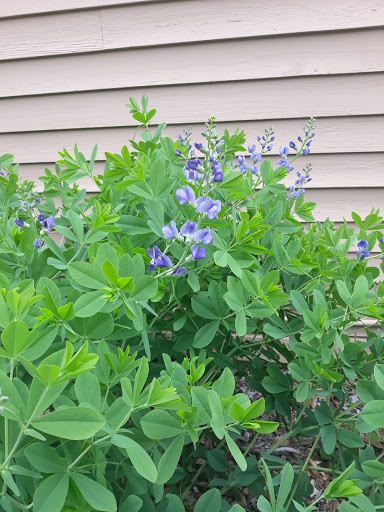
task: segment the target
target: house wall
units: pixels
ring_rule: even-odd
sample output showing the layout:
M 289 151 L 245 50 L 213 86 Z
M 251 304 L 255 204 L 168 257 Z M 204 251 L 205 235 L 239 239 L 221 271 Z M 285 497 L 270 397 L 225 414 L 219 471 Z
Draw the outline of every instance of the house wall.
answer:
M 302 0 L 36 0 L 0 0 L 0 152 L 14 153 L 24 176 L 34 180 L 57 159 L 57 151 L 64 146 L 69 149 L 76 143 L 87 156 L 96 142 L 99 146 L 98 169 L 102 172 L 104 151 L 119 151 L 134 133 L 135 126 L 125 105 L 131 96 L 138 98 L 144 93 L 150 95 L 150 106 L 157 108 L 156 120 L 168 122 L 166 133 L 173 138 L 188 124 L 192 124 L 197 140 L 205 119 L 213 114 L 217 117 L 219 129 L 245 128 L 250 144 L 271 124 L 276 130 L 275 149 L 300 134 L 302 126 L 310 116 L 316 117 L 318 126 L 310 157 L 313 167 L 312 180 L 307 191 L 308 199 L 317 202 L 316 219 L 351 220 L 351 211 L 367 216 L 372 206 L 384 208 L 384 2 L 380 0 L 322 0 L 317 2 Z

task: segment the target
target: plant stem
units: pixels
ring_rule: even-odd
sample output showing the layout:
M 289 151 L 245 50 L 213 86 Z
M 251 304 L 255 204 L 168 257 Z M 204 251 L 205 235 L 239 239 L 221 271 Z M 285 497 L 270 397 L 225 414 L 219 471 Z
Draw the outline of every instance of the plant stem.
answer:
M 301 476 L 306 469 L 312 456 L 319 441 L 321 436 L 321 433 L 319 432 L 307 457 L 302 468 L 297 480 L 296 483 L 293 488 L 289 499 L 285 506 L 288 511 L 289 506 L 292 501 L 301 479 Z
M 6 458 L 3 463 L 0 467 L 0 471 L 6 468 L 6 467 L 16 451 L 24 435 L 25 431 L 33 420 L 36 413 L 38 409 L 46 395 L 49 389 L 47 386 L 37 403 L 30 417 L 24 426 L 22 427 L 13 447 Z

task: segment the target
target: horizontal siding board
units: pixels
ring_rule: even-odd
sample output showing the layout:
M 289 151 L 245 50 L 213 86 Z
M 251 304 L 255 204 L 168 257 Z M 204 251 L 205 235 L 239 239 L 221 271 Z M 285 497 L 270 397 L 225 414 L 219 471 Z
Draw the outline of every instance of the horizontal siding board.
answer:
M 158 109 L 158 119 L 163 119 L 171 124 L 194 123 L 204 122 L 209 114 L 215 114 L 218 121 L 277 119 L 310 117 L 333 117 L 349 115 L 372 115 L 384 113 L 384 73 L 360 75 L 329 76 L 246 81 L 217 84 L 204 84 L 133 89 L 120 89 L 116 90 L 0 99 L 0 118 L 7 121 L 1 124 L 0 133 L 27 131 L 127 126 L 134 124 L 125 106 L 130 96 L 139 97 L 144 93 L 150 94 L 150 105 Z
M 34 15 L 48 13 L 72 10 L 88 9 L 97 7 L 118 6 L 118 5 L 146 3 L 159 1 L 163 0 L 64 0 L 34 0 L 33 2 L 30 0 L 14 0 L 10 1 L 5 1 L 0 4 L 0 18 Z
M 324 189 L 345 188 L 344 196 L 348 196 L 354 189 L 371 189 L 373 184 L 378 187 L 384 187 L 384 176 L 382 164 L 384 153 L 374 153 L 367 155 L 361 154 L 351 155 L 345 154 L 323 155 L 310 155 L 310 157 L 298 159 L 295 164 L 295 171 L 289 174 L 283 182 L 288 186 L 293 184 L 297 178 L 295 172 L 301 170 L 309 158 L 313 167 L 311 175 L 312 181 L 304 188 L 313 189 L 320 188 Z M 36 180 L 44 172 L 44 166 L 54 170 L 54 164 L 36 163 L 30 164 L 21 164 L 21 171 L 24 176 L 32 180 Z M 95 174 L 103 173 L 104 165 L 104 161 L 97 161 Z M 277 167 L 276 161 L 279 157 L 275 156 L 271 158 L 273 166 Z M 103 153 L 99 152 L 98 157 L 104 157 Z M 89 159 L 90 151 L 84 155 Z
M 76 130 L 60 130 L 44 132 L 32 132 L 6 133 L 0 134 L 0 147 L 5 151 L 15 155 L 16 161 L 20 163 L 27 163 L 53 161 L 57 158 L 57 153 L 63 146 L 70 150 L 76 142 L 86 156 L 90 154 L 95 144 L 99 146 L 99 155 L 106 151 L 113 152 L 120 152 L 121 148 L 135 135 L 136 127 L 121 127 L 119 128 L 103 128 Z M 362 116 L 360 117 L 347 117 L 321 118 L 316 120 L 316 136 L 311 148 L 311 154 L 360 153 L 384 152 L 384 116 Z M 301 119 L 287 120 L 275 120 L 217 123 L 217 131 L 220 137 L 226 128 L 232 135 L 238 126 L 245 131 L 248 144 L 256 143 L 256 137 L 263 134 L 265 128 L 273 125 L 276 137 L 271 154 L 276 153 L 280 145 L 287 145 L 290 140 L 295 140 L 298 135 L 302 134 L 302 129 L 306 121 Z M 182 132 L 186 125 L 168 125 L 163 132 L 163 136 L 168 136 L 176 141 L 177 134 Z M 206 129 L 203 124 L 192 125 L 192 142 L 199 142 L 202 138 L 200 134 Z M 369 140 L 369 144 L 364 143 Z
M 193 45 L 183 45 L 100 52 L 25 60 L 0 61 L 0 75 L 8 78 L 0 83 L 0 97 L 107 89 L 207 82 L 219 82 L 231 80 L 250 80 L 283 77 L 373 72 L 384 71 L 384 30 L 372 30 L 314 34 L 302 36 L 286 36 L 279 38 L 262 38 L 228 41 L 197 43 Z M 213 66 L 210 59 L 202 59 L 201 55 L 225 55 L 225 59 L 219 60 Z
M 322 221 L 329 217 L 335 221 L 340 221 L 344 218 L 348 221 L 352 221 L 351 213 L 356 212 L 362 217 L 366 217 L 371 211 L 372 207 L 379 208 L 384 211 L 384 188 L 376 188 L 364 188 L 350 189 L 346 190 L 342 188 L 334 189 L 316 189 L 308 190 L 306 194 L 306 200 L 315 202 L 317 205 L 313 213 L 316 220 Z
M 54 55 L 58 53 L 71 53 L 95 51 L 103 49 L 102 33 L 100 26 L 100 18 L 98 10 L 84 11 L 80 13 L 67 13 L 59 15 L 51 15 L 0 20 L 0 60 L 17 58 L 34 57 L 40 55 Z
M 177 2 L 142 3 L 126 5 L 119 7 L 106 7 L 83 11 L 76 11 L 0 20 L 0 59 L 9 59 L 84 52 L 106 49 L 128 48 L 210 40 L 301 33 L 369 27 L 376 27 L 384 25 L 384 3 L 380 0 L 324 0 L 315 3 L 298 0 L 287 2 L 283 0 L 238 0 L 234 2 L 230 0 L 181 0 Z

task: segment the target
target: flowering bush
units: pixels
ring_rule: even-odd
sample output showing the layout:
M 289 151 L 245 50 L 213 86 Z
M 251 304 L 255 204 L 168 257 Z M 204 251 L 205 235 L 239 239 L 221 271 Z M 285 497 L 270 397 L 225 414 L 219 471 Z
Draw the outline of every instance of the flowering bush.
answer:
M 364 220 L 353 213 L 358 233 L 345 223 L 337 229 L 330 221 L 315 222 L 311 213 L 316 205 L 305 201 L 305 184 L 310 181 L 310 163 L 292 179 L 296 158 L 309 155 L 315 127 L 312 119 L 304 126 L 304 134 L 280 149 L 276 170 L 266 158 L 276 138 L 272 128 L 246 148 L 244 131 L 218 136 L 213 118 L 192 148 L 190 128 L 179 135 L 176 142 L 162 135 L 165 123 L 152 130 L 148 127 L 156 111 L 148 109 L 148 99 L 143 97 L 141 106 L 131 97 L 128 107 L 141 128 L 141 140 L 133 140 L 117 154 L 107 153 L 104 174 L 95 174 L 97 146 L 88 161 L 75 145 L 73 156 L 64 148 L 53 172 L 45 168 L 43 193 L 36 192 L 34 183 L 20 180 L 11 154 L 0 156 L 0 270 L 1 506 L 3 510 L 143 512 L 307 511 L 314 510 L 321 500 L 339 500 L 342 512 L 384 508 L 384 466 L 380 451 L 384 421 L 384 352 L 380 329 L 384 311 L 379 268 L 368 265 L 379 256 L 370 254 L 376 243 L 383 250 L 382 219 L 376 209 Z M 77 183 L 84 178 L 91 180 L 98 193 L 88 194 Z M 357 245 L 357 259 L 349 257 L 350 249 Z

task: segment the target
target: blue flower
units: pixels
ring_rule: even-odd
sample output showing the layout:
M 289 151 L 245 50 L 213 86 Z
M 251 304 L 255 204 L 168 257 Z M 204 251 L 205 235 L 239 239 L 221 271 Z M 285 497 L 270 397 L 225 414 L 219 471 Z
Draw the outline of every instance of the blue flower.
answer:
M 20 219 L 16 219 L 15 222 L 16 225 L 21 227 L 24 226 L 24 222 Z
M 280 146 L 279 151 L 280 156 L 285 159 L 288 156 L 289 152 L 289 147 L 285 146 L 286 147 Z
M 296 144 L 292 141 L 290 141 L 289 145 L 292 149 L 296 149 Z
M 187 221 L 180 229 L 180 233 L 184 236 L 192 235 L 195 233 L 196 229 L 196 224 L 195 222 Z
M 34 241 L 34 247 L 37 248 L 41 248 L 42 244 L 42 242 L 38 239 L 36 238 Z
M 239 168 L 243 173 L 244 175 L 247 171 L 247 165 L 246 160 L 244 156 L 238 156 L 238 164 Z
M 35 198 L 34 200 L 36 204 L 40 203 L 40 199 L 39 198 Z
M 147 271 L 149 272 L 154 270 L 156 267 L 161 268 L 168 266 L 166 267 L 172 268 L 172 263 L 169 257 L 165 255 L 163 255 L 159 248 L 155 245 L 153 249 L 147 249 L 147 254 L 151 259 L 149 266 Z
M 277 161 L 277 165 L 281 166 L 282 167 L 289 167 L 289 161 L 286 159 L 285 159 L 282 158 Z
M 170 259 L 167 255 L 161 254 L 160 257 L 155 260 L 155 267 L 162 268 L 167 267 L 172 268 L 172 263 Z
M 40 222 L 44 220 L 45 218 L 44 214 L 40 214 L 38 217 L 38 219 Z
M 194 238 L 195 242 L 200 242 L 204 245 L 212 245 L 214 240 L 214 235 L 210 232 L 210 228 L 203 228 L 201 229 L 200 229 L 195 233 Z
M 361 239 L 357 244 L 357 245 L 359 248 L 360 249 L 364 249 L 364 250 L 368 249 L 369 245 L 368 241 L 364 239 Z
M 250 157 L 253 162 L 256 163 L 260 162 L 262 158 L 261 154 L 257 153 L 252 153 L 252 155 Z
M 306 148 L 306 150 L 305 148 L 302 154 L 305 156 L 309 154 L 310 152 L 310 148 Z
M 379 241 L 379 243 L 384 244 L 384 235 Z
M 173 275 L 176 276 L 182 276 L 186 274 L 187 270 L 185 267 L 178 267 L 173 271 Z
M 53 216 L 49 216 L 48 218 L 41 221 L 40 223 L 43 227 L 45 230 L 48 234 L 55 225 L 54 218 Z
M 187 164 L 189 169 L 196 170 L 198 167 L 200 163 L 201 166 L 201 160 L 197 159 L 193 159 L 195 160 L 188 160 Z
M 218 182 L 222 182 L 224 178 L 224 174 L 222 170 L 222 166 L 220 162 L 214 161 L 212 164 L 212 169 L 213 181 Z
M 206 254 L 206 249 L 204 248 L 200 248 L 199 245 L 193 245 L 191 246 L 192 260 L 197 260 L 205 258 Z
M 248 149 L 249 153 L 254 153 L 256 150 L 256 144 L 252 144 L 254 145 L 248 145 Z
M 194 143 L 195 148 L 199 150 L 202 148 L 203 144 L 201 143 Z
M 271 151 L 273 147 L 273 144 L 271 144 L 267 146 L 266 151 Z
M 179 149 L 175 149 L 175 154 L 178 156 L 182 156 L 182 154 L 180 150 Z
M 218 218 L 218 214 L 221 210 L 221 204 L 220 200 L 213 201 L 210 197 L 206 198 L 203 196 L 196 201 L 197 207 L 197 211 L 201 213 L 206 213 L 208 218 L 212 220 Z
M 257 165 L 253 165 L 255 166 L 250 166 L 249 169 L 250 170 L 252 174 L 259 174 L 259 170 Z
M 186 190 L 179 188 L 176 191 L 176 197 L 180 203 L 180 204 L 184 205 L 187 204 L 191 204 L 195 203 L 195 199 L 196 199 L 195 193 L 192 188 L 188 185 L 187 184 L 186 189 Z
M 361 256 L 361 260 L 363 261 L 368 257 L 370 256 L 370 252 L 367 250 L 369 246 L 368 241 L 363 239 L 361 239 L 357 244 L 357 245 L 359 249 L 357 253 L 357 256 Z
M 170 240 L 175 239 L 179 237 L 179 234 L 176 225 L 175 221 L 172 220 L 171 222 L 171 226 L 163 225 L 162 228 L 163 235 L 165 239 Z

